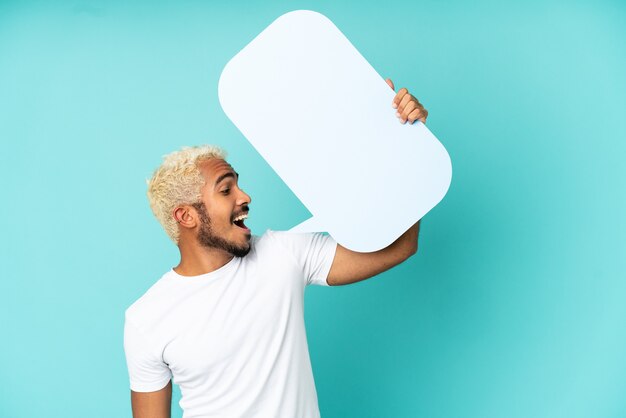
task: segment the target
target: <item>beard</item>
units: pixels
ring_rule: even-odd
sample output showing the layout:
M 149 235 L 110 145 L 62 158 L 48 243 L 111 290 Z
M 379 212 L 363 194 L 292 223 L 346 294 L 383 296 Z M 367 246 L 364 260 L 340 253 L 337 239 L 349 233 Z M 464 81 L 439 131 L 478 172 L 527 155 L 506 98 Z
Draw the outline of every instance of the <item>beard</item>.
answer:
M 249 253 L 251 247 L 249 243 L 241 245 L 228 241 L 221 237 L 214 234 L 211 225 L 210 219 L 207 213 L 204 203 L 197 203 L 193 205 L 199 214 L 201 223 L 197 238 L 200 244 L 206 247 L 221 249 L 237 257 L 243 257 Z

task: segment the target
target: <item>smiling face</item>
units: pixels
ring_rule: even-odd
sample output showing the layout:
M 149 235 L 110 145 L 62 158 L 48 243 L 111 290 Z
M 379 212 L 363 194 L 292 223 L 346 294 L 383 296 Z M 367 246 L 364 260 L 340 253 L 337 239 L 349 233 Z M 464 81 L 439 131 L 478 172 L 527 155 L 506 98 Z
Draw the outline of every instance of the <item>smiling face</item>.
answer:
M 239 257 L 245 256 L 250 250 L 251 231 L 243 224 L 249 210 L 248 205 L 252 200 L 238 185 L 238 175 L 228 163 L 221 159 L 213 158 L 199 163 L 199 168 L 206 182 L 201 191 L 201 202 L 193 205 L 199 215 L 201 225 L 197 236 L 198 240 L 203 246 L 217 248 Z

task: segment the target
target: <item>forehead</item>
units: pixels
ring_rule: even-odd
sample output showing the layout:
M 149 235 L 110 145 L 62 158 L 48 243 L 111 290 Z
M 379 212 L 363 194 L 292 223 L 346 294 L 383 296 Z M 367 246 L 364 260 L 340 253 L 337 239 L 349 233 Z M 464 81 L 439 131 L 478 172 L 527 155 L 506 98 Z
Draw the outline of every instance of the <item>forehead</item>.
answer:
M 198 164 L 199 169 L 205 179 L 207 185 L 213 185 L 217 179 L 225 174 L 230 172 L 235 174 L 235 172 L 231 165 L 223 159 L 215 158 L 211 158 L 211 159 L 203 161 Z

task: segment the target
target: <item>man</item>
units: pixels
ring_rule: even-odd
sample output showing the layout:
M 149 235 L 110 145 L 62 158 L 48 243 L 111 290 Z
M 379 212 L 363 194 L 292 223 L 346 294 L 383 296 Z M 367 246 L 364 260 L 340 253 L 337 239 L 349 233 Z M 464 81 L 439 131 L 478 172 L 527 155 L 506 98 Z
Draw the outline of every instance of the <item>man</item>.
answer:
M 374 276 L 404 261 L 417 251 L 419 221 L 388 247 L 373 253 L 353 252 L 337 244 L 330 236 L 321 234 L 302 234 L 268 231 L 261 236 L 252 236 L 244 222 L 248 215 L 251 199 L 238 185 L 238 173 L 225 161 L 223 152 L 215 147 L 206 146 L 185 149 L 168 155 L 149 181 L 148 195 L 152 210 L 180 251 L 180 263 L 166 274 L 126 311 L 124 344 L 130 377 L 132 410 L 135 418 L 170 418 L 172 381 L 180 385 L 182 396 L 180 403 L 186 417 L 275 417 L 298 418 L 320 417 L 304 327 L 303 302 L 304 289 L 307 284 L 340 285 L 352 283 Z M 428 112 L 405 88 L 398 90 L 392 104 L 401 123 L 426 120 Z

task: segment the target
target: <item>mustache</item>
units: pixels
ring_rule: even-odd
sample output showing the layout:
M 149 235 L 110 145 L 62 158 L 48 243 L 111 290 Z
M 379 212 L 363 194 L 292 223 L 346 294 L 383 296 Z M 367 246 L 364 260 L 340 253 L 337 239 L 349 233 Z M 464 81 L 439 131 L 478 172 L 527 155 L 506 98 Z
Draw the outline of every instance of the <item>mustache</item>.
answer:
M 238 217 L 239 216 L 243 214 L 247 214 L 249 212 L 249 208 L 247 204 L 244 204 L 241 211 L 237 213 L 232 215 L 231 221 Z

